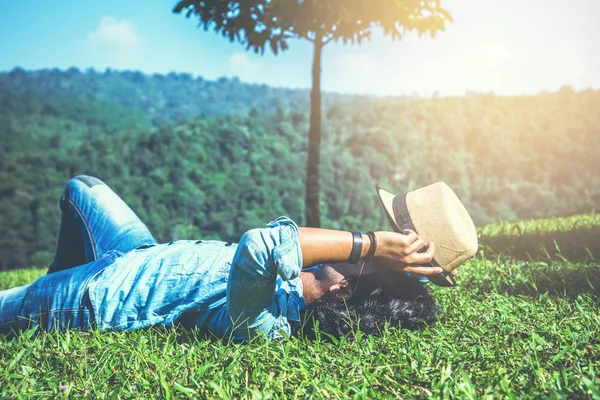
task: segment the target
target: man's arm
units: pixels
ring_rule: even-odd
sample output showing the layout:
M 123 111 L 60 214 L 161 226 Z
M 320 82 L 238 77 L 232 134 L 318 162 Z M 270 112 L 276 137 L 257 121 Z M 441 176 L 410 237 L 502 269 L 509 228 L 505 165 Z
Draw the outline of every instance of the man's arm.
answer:
M 288 218 L 282 217 L 268 224 L 266 228 L 250 230 L 243 235 L 238 245 L 236 253 L 233 259 L 227 284 L 227 314 L 231 336 L 236 341 L 251 337 L 260 331 L 270 337 L 281 337 L 280 330 L 291 336 L 291 328 L 281 313 L 286 311 L 285 305 L 277 304 L 275 291 L 277 287 L 277 275 L 284 280 L 294 279 L 299 275 L 303 263 L 298 238 L 298 226 Z
M 377 243 L 374 257 L 384 261 L 391 269 L 424 275 L 437 275 L 443 271 L 438 267 L 424 267 L 418 265 L 432 261 L 436 246 L 431 241 L 427 246 L 427 250 L 421 253 L 418 252 L 427 245 L 413 230 L 406 230 L 404 234 L 382 231 L 375 233 Z M 304 227 L 299 229 L 298 238 L 301 250 L 303 263 L 301 267 L 305 268 L 323 263 L 348 262 L 353 244 L 353 235 L 347 231 L 343 231 Z M 372 244 L 368 235 L 362 234 L 363 245 L 360 259 L 365 258 Z

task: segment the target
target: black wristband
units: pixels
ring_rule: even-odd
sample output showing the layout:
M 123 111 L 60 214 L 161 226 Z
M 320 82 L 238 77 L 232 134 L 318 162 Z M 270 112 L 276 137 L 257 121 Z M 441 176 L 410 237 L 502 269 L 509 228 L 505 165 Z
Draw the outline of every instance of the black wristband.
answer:
M 362 233 L 355 231 L 349 231 L 352 233 L 353 237 L 353 241 L 352 248 L 349 259 L 349 263 L 354 264 L 358 263 L 359 260 L 362 253 L 363 242 L 362 237 Z
M 365 258 L 365 262 L 370 262 L 375 253 L 377 245 L 377 242 L 375 233 L 371 231 L 365 233 L 369 236 L 371 243 L 370 247 Z

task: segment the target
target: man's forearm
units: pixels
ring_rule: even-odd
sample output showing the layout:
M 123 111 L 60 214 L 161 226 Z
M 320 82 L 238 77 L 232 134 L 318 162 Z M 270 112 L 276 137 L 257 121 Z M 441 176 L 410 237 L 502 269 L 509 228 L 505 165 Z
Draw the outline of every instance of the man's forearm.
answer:
M 353 234 L 347 231 L 330 230 L 317 228 L 300 227 L 298 237 L 302 254 L 304 268 L 327 262 L 348 262 L 351 253 L 353 244 Z M 367 254 L 371 245 L 369 236 L 362 233 L 362 238 L 363 244 L 360 258 L 363 259 Z

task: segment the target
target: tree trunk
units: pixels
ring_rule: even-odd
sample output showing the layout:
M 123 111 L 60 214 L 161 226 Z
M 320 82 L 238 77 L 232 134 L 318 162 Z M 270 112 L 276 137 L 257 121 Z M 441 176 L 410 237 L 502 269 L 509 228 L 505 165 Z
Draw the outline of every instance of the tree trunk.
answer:
M 323 45 L 320 37 L 316 37 L 314 44 L 314 54 L 312 72 L 312 79 L 311 102 L 308 152 L 306 174 L 305 199 L 305 206 L 306 226 L 315 227 L 320 227 L 321 224 L 319 206 L 319 177 L 320 155 L 320 148 L 322 129 L 321 79 L 321 57 Z

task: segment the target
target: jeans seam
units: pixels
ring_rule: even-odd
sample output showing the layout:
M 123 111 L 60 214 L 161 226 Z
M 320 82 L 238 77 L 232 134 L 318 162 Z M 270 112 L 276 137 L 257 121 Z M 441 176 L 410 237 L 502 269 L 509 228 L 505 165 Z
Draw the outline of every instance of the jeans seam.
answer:
M 43 315 L 49 314 L 63 312 L 76 311 L 86 307 L 82 306 L 73 308 L 63 308 L 47 310 L 43 310 L 38 312 L 38 314 L 45 314 Z
M 95 241 L 95 239 L 92 234 L 87 221 L 83 216 L 82 212 L 76 203 L 69 197 L 68 196 L 66 200 L 67 200 L 71 206 L 73 206 L 79 217 L 83 223 L 91 245 L 94 259 L 94 262 L 98 258 L 96 246 Z

